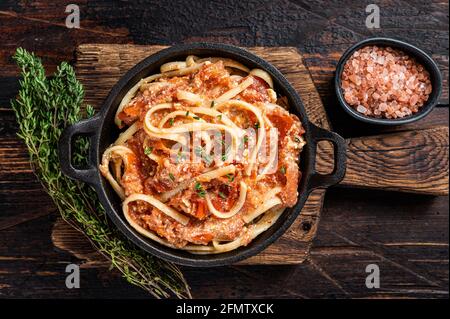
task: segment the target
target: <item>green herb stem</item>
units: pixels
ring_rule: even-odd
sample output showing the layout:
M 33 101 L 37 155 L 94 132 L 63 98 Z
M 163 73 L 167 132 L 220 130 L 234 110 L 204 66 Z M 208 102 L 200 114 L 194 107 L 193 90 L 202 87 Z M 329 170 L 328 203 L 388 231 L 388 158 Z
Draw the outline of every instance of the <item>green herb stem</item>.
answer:
M 32 166 L 36 175 L 55 203 L 63 219 L 85 235 L 102 254 L 109 259 L 113 267 L 119 270 L 127 281 L 144 289 L 157 298 L 166 298 L 174 295 L 180 298 L 191 298 L 189 288 L 180 270 L 174 265 L 161 260 L 146 253 L 135 246 L 112 225 L 106 216 L 104 208 L 100 205 L 96 194 L 91 187 L 86 184 L 69 179 L 61 173 L 57 151 L 57 143 L 64 128 L 94 114 L 94 109 L 88 105 L 82 110 L 84 91 L 81 83 L 77 81 L 73 68 L 67 63 L 63 62 L 51 78 L 46 77 L 44 68 L 39 58 L 19 47 L 13 57 L 21 70 L 20 88 L 17 99 L 11 102 L 19 125 L 18 135 L 25 143 L 28 149 Z M 86 160 L 89 146 L 87 139 L 78 139 L 75 146 L 76 150 L 73 160 L 75 165 L 82 165 Z

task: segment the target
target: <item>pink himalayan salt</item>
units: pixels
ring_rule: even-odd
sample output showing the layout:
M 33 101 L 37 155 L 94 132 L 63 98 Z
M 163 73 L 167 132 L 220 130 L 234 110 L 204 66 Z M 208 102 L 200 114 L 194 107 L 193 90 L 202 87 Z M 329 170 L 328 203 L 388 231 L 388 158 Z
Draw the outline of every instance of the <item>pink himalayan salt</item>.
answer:
M 357 110 L 358 112 L 362 113 L 366 113 L 367 111 L 367 110 L 364 106 L 360 105 L 358 105 Z
M 401 51 L 390 47 L 367 46 L 354 52 L 345 64 L 341 79 L 341 86 L 346 102 L 359 112 L 369 116 L 388 118 L 398 118 L 411 115 L 419 110 L 427 101 L 432 90 L 432 86 L 429 73 L 418 62 Z

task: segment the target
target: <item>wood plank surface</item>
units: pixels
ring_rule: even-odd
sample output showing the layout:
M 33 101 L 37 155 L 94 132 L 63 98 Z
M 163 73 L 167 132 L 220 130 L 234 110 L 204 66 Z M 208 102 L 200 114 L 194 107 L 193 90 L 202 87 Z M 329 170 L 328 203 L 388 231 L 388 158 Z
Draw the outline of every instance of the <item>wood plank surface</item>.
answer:
M 218 1 L 173 2 L 170 6 L 159 0 L 120 2 L 89 0 L 80 0 L 81 29 L 67 29 L 65 7 L 74 1 L 28 1 L 2 0 L 0 4 L 0 88 L 0 235 L 0 298 L 150 298 L 144 291 L 127 283 L 117 272 L 109 270 L 109 265 L 85 267 L 85 260 L 54 246 L 50 236 L 59 213 L 31 171 L 24 145 L 16 136 L 17 124 L 10 106 L 10 99 L 15 97 L 18 89 L 19 71 L 11 57 L 17 46 L 21 46 L 39 55 L 50 73 L 62 61 L 75 61 L 75 48 L 83 43 L 150 44 L 168 45 L 200 41 L 228 43 L 241 46 L 294 46 L 301 52 L 322 100 L 334 130 L 346 138 L 356 138 L 415 129 L 419 130 L 449 125 L 448 92 L 448 44 L 449 38 L 448 1 L 382 0 L 376 2 L 381 11 L 381 29 L 368 29 L 365 25 L 367 2 L 353 0 L 331 1 L 278 0 Z M 255 266 L 234 266 L 211 269 L 182 268 L 196 298 L 448 298 L 449 276 L 448 268 L 449 196 L 437 197 L 375 190 L 331 188 L 327 192 L 317 234 L 307 261 L 299 265 Z M 338 105 L 334 95 L 333 78 L 336 64 L 343 52 L 355 42 L 374 36 L 393 37 L 416 45 L 433 56 L 443 73 L 444 89 L 440 102 L 443 106 L 435 108 L 426 118 L 412 124 L 396 127 L 368 126 L 350 118 Z M 81 265 L 81 289 L 67 289 L 65 285 L 65 266 L 71 262 Z M 381 289 L 368 289 L 365 285 L 365 266 L 375 262 L 381 269 Z
M 347 141 L 348 151 L 348 167 L 342 185 L 366 188 L 375 188 L 435 195 L 448 195 L 448 129 L 444 127 L 440 129 L 422 130 L 418 132 L 395 133 L 381 136 L 357 138 Z M 80 78 L 86 89 L 86 101 L 98 108 L 119 77 L 140 60 L 164 48 L 163 46 L 109 45 L 98 44 L 88 44 L 78 47 L 76 68 Z M 244 264 L 286 264 L 303 262 L 307 256 L 311 242 L 315 235 L 323 202 L 324 190 L 319 190 L 310 195 L 301 215 L 283 237 L 260 254 L 242 262 Z M 302 58 L 295 48 L 264 48 L 258 47 L 249 49 L 273 64 L 283 72 L 299 93 L 304 103 L 311 121 L 325 128 L 329 126 L 323 107 L 307 70 L 302 62 Z M 76 254 L 76 248 L 81 246 L 79 240 L 71 244 L 70 240 L 76 238 L 70 234 L 66 235 L 60 231 L 66 228 L 56 227 L 52 237 L 58 242 L 57 247 L 65 247 Z M 332 169 L 332 148 L 324 144 L 320 144 L 317 170 L 329 171 Z
M 438 196 L 446 196 L 449 192 L 449 129 L 445 125 L 433 128 L 413 130 L 380 135 L 347 139 L 347 170 L 344 178 L 338 186 L 354 187 L 395 191 Z M 318 154 L 324 167 L 328 165 L 327 171 L 331 169 L 333 150 L 329 145 L 324 145 Z

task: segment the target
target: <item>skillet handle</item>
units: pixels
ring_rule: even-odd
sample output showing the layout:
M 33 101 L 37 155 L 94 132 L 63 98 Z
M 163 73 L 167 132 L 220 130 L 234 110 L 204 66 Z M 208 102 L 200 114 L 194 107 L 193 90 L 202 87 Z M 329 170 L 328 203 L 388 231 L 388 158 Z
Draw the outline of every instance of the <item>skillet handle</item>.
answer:
M 64 174 L 73 179 L 79 180 L 87 183 L 93 185 L 96 183 L 97 168 L 95 164 L 95 153 L 94 140 L 99 128 L 100 116 L 94 116 L 92 118 L 80 121 L 64 129 L 58 143 L 58 153 L 61 169 Z M 77 136 L 84 136 L 89 137 L 89 149 L 88 164 L 86 168 L 77 168 L 73 166 L 72 162 L 74 141 Z
M 344 177 L 346 169 L 346 142 L 339 134 L 318 127 L 310 122 L 310 127 L 312 135 L 313 151 L 313 165 L 312 163 L 313 171 L 308 182 L 307 189 L 310 191 L 317 188 L 325 188 L 339 183 Z M 332 143 L 334 151 L 334 162 L 333 171 L 329 174 L 320 174 L 315 170 L 317 146 L 319 141 L 328 141 Z

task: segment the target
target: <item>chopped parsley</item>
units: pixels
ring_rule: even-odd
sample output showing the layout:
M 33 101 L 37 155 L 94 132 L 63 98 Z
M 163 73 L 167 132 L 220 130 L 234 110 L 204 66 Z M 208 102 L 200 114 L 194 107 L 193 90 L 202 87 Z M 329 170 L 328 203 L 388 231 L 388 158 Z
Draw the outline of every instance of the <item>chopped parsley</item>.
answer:
M 302 142 L 301 141 L 301 139 L 300 138 L 296 136 L 295 138 L 294 136 L 294 141 L 298 143 Z
M 153 147 L 145 147 L 144 152 L 144 154 L 148 156 L 149 155 L 152 153 L 153 149 Z
M 173 174 L 171 173 L 169 173 L 169 178 L 173 181 L 175 181 L 175 178 Z
M 228 174 L 226 175 L 229 181 L 229 182 L 233 182 L 235 178 L 235 176 L 231 174 Z
M 224 193 L 219 191 L 218 194 L 222 199 L 227 199 L 227 197 Z
M 190 111 L 187 111 L 186 114 L 186 116 L 189 116 Z
M 222 120 L 222 114 L 218 114 L 220 115 L 217 115 L 217 118 L 220 120 Z
M 192 117 L 196 120 L 200 120 L 200 117 L 196 116 Z
M 280 168 L 280 172 L 284 175 L 286 173 L 286 169 L 285 166 L 283 166 Z
M 195 185 L 195 189 L 197 193 L 198 196 L 202 198 L 204 198 L 206 194 L 206 192 L 200 182 L 196 182 Z
M 255 129 L 259 129 L 260 127 L 260 123 L 258 122 L 257 121 L 254 125 Z
M 173 126 L 174 122 L 174 118 L 170 118 L 172 119 L 169 119 L 169 125 L 172 126 Z
M 247 143 L 249 138 L 248 139 L 248 135 L 245 135 L 243 138 L 244 143 Z
M 197 192 L 198 196 L 202 198 L 204 198 L 206 194 L 206 191 L 202 190 L 202 191 Z
M 230 146 L 228 146 L 221 158 L 224 163 L 227 159 L 228 155 L 230 151 Z
M 213 108 L 215 104 L 215 103 L 214 99 L 212 102 L 211 100 L 211 103 L 210 107 Z

